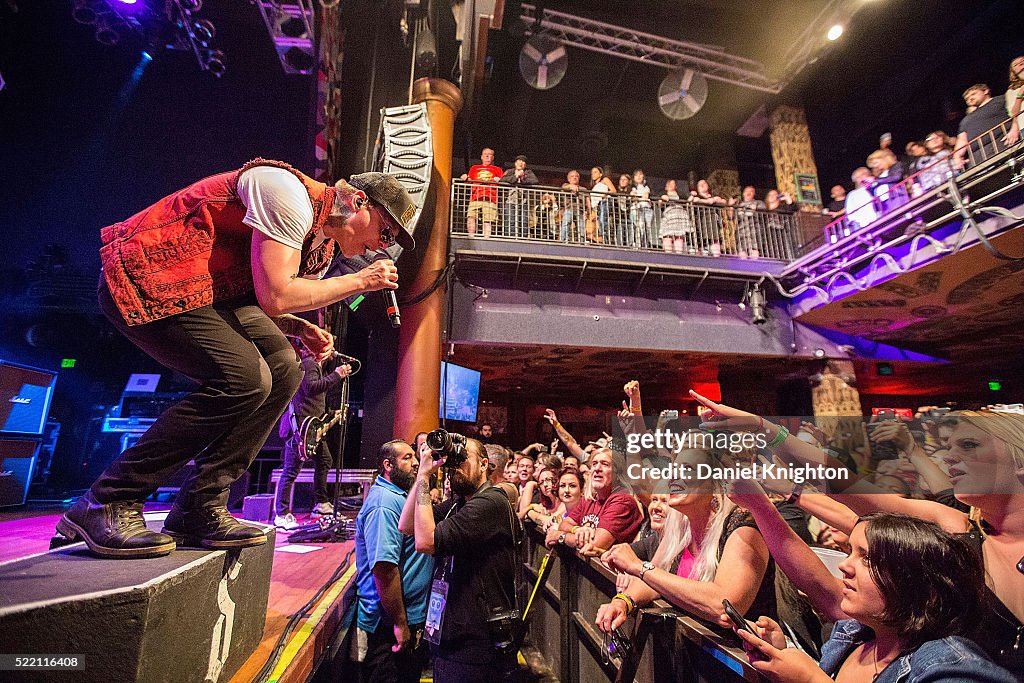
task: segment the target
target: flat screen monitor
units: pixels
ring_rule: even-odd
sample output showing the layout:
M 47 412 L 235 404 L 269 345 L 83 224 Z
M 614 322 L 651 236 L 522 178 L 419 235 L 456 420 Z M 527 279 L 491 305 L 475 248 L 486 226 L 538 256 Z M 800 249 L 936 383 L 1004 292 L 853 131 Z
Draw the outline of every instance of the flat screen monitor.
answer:
M 481 372 L 446 362 L 441 363 L 441 399 L 439 409 L 439 416 L 447 420 L 455 420 L 469 422 L 476 422 Z

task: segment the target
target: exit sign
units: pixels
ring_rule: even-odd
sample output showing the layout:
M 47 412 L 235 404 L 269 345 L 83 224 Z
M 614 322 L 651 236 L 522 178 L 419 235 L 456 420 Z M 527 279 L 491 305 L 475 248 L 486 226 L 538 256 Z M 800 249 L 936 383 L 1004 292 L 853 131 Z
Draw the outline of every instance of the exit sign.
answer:
M 74 368 L 78 359 L 70 358 L 65 358 L 61 360 L 61 368 Z
M 999 391 L 1002 389 L 1002 385 L 1000 381 L 996 380 L 989 380 L 988 383 L 988 388 L 992 391 Z

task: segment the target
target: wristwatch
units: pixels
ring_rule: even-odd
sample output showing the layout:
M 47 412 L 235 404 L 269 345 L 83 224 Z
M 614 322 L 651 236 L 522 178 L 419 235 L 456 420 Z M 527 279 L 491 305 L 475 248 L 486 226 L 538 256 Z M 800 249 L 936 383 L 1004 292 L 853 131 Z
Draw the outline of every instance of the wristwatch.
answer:
M 801 496 L 804 488 L 804 486 L 801 482 L 793 486 L 793 488 L 791 492 L 787 498 L 786 498 L 785 502 L 792 505 L 797 503 Z
M 647 572 L 654 569 L 655 565 L 649 561 L 645 561 L 641 564 L 641 568 L 637 576 L 640 580 L 644 580 L 644 577 Z
M 557 539 L 557 543 L 561 545 L 565 545 L 566 536 L 566 532 L 562 532 L 558 537 Z

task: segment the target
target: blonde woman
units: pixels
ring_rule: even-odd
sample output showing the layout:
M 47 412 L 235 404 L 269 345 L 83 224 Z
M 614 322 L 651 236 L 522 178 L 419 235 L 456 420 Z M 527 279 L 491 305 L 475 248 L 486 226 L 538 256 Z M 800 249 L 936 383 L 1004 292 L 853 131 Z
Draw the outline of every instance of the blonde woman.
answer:
M 710 620 L 717 620 L 721 612 L 723 598 L 731 601 L 740 612 L 756 618 L 766 612 L 776 614 L 774 570 L 766 544 L 746 511 L 737 507 L 726 497 L 723 483 L 709 479 L 696 480 L 690 476 L 669 483 L 669 506 L 683 514 L 679 522 L 666 528 L 652 560 L 643 562 L 628 545 L 617 545 L 601 557 L 612 570 L 635 576 L 628 588 L 598 610 L 596 623 L 604 632 L 610 632 L 622 624 L 633 610 L 661 597 L 692 614 Z M 695 472 L 698 464 L 712 464 L 718 461 L 710 452 L 702 450 L 681 451 L 675 462 L 680 470 Z

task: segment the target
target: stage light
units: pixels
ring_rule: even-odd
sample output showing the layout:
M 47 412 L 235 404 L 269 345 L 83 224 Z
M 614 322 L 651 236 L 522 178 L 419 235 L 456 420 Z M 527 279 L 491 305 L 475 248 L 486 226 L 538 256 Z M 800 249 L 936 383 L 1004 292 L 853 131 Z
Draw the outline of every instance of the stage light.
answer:
M 283 58 L 287 65 L 292 69 L 294 73 L 311 73 L 315 63 L 314 57 L 308 52 L 297 46 L 293 46 L 284 52 Z
M 766 300 L 765 295 L 759 284 L 755 284 L 751 290 L 749 296 L 749 302 L 751 311 L 751 315 L 753 324 L 758 325 L 767 323 L 766 310 Z
M 211 50 L 206 53 L 204 68 L 215 77 L 219 78 L 223 76 L 226 71 L 226 67 L 225 56 L 223 52 L 219 50 Z
M 137 0 L 118 0 L 118 2 L 128 5 L 132 5 L 136 4 Z
M 839 24 L 834 24 L 829 30 L 827 34 L 828 41 L 834 41 L 838 39 L 843 33 L 844 29 L 843 25 Z
M 202 46 L 207 47 L 216 35 L 216 29 L 212 22 L 206 19 L 201 19 L 194 22 L 193 27 L 193 34 L 195 38 Z
M 141 54 L 142 59 L 147 62 L 153 60 L 154 58 L 152 54 L 151 55 L 149 51 L 143 50 Z
M 816 348 L 813 352 L 813 356 L 817 359 L 824 359 L 826 356 L 826 351 L 822 348 Z
M 99 13 L 95 5 L 87 0 L 76 0 L 72 12 L 72 17 L 78 23 L 85 25 L 92 25 L 96 23 Z

